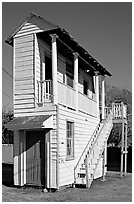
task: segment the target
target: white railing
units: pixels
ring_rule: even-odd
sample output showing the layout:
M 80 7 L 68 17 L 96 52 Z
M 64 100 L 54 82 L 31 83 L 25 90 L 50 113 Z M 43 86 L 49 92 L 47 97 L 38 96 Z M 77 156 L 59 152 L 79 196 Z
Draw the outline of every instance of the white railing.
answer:
M 106 107 L 104 108 L 104 112 L 105 120 L 109 115 L 110 113 L 111 115 L 112 111 L 112 107 Z
M 74 172 L 75 180 L 77 178 L 77 174 L 79 170 L 80 167 L 84 161 L 84 159 L 85 159 L 87 154 L 89 154 L 90 148 L 95 140 L 100 130 L 100 123 L 99 123 L 93 133 L 87 144 L 80 157 L 75 167 L 74 168 Z
M 97 105 L 96 101 L 95 101 L 92 99 L 91 99 L 85 95 L 81 94 L 83 93 L 78 93 L 78 107 L 80 111 L 87 113 L 94 116 L 97 116 Z
M 52 80 L 44 80 L 42 81 L 37 81 L 38 85 L 38 103 L 43 103 L 52 102 L 53 98 L 52 89 Z
M 86 178 L 87 176 L 87 183 L 89 179 L 89 175 L 86 175 L 90 173 L 90 177 L 91 175 L 93 176 L 95 172 L 96 168 L 96 165 L 98 165 L 99 157 L 101 151 L 103 152 L 105 142 L 106 142 L 113 125 L 112 122 L 112 115 L 111 111 L 107 118 L 103 123 L 99 123 L 92 136 L 88 142 L 79 159 L 74 169 L 74 176 L 75 182 L 76 184 L 77 177 L 81 167 L 85 164 L 85 167 L 86 169 L 88 165 L 88 172 L 85 168 Z M 92 178 L 93 180 L 93 177 Z
M 123 117 L 126 118 L 127 118 L 127 106 L 125 105 L 123 105 Z
M 127 116 L 127 106 L 122 103 L 113 103 L 112 106 L 113 118 L 117 119 L 126 118 Z
M 74 89 L 68 86 L 67 85 L 60 82 L 58 82 L 58 103 L 62 104 L 73 109 L 75 109 L 76 105 L 75 107 L 76 100 L 75 102 L 75 93 L 76 93 Z

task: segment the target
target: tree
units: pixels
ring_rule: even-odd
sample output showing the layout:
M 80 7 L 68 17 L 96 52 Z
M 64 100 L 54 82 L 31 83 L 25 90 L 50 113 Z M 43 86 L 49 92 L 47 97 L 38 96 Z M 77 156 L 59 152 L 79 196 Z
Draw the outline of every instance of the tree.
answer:
M 13 144 L 13 131 L 9 130 L 5 127 L 5 124 L 13 119 L 13 111 L 6 111 L 2 110 L 2 143 L 5 144 Z
M 132 144 L 132 93 L 126 89 L 127 88 L 121 89 L 119 88 L 114 86 L 110 86 L 106 80 L 106 105 L 107 107 L 111 107 L 112 102 L 116 101 L 114 100 L 119 100 L 123 102 L 123 103 L 127 105 L 127 114 L 128 130 L 128 136 L 127 134 L 128 140 L 128 145 Z M 108 140 L 108 144 L 113 144 L 111 145 L 119 146 L 120 144 L 121 139 L 122 127 L 120 124 L 114 124 L 114 125 Z

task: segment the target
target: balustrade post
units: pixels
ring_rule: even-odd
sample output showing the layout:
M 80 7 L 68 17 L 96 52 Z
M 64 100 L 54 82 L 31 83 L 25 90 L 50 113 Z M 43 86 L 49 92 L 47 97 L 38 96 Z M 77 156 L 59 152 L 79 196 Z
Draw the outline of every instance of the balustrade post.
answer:
M 78 53 L 74 53 L 74 82 L 75 96 L 75 102 L 76 108 L 75 106 L 77 112 L 78 110 L 78 58 L 79 54 Z
M 126 176 L 127 172 L 127 123 L 125 126 L 125 170 L 124 171 Z
M 124 150 L 124 120 L 122 123 L 122 135 L 121 148 L 121 178 L 123 175 L 123 165 L 124 167 L 123 163 L 124 164 L 123 160 Z
M 55 34 L 52 34 L 50 35 L 52 39 L 52 71 L 53 87 L 53 101 L 54 105 L 57 104 L 58 100 L 58 92 L 57 87 L 58 89 L 57 80 L 57 47 L 56 38 L 59 37 Z

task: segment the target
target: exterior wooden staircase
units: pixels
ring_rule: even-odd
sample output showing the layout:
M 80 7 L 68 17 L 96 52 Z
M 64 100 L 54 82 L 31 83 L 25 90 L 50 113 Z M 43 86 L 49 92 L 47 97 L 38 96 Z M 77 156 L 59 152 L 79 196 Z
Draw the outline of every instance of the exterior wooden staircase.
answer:
M 85 187 L 90 187 L 95 176 L 96 171 L 102 157 L 102 155 L 104 151 L 105 145 L 109 136 L 110 133 L 113 126 L 112 119 L 112 111 L 110 111 L 110 112 L 107 116 L 107 118 L 99 123 L 96 128 L 93 134 L 85 148 L 74 169 L 74 185 L 77 184 L 84 184 L 87 186 Z

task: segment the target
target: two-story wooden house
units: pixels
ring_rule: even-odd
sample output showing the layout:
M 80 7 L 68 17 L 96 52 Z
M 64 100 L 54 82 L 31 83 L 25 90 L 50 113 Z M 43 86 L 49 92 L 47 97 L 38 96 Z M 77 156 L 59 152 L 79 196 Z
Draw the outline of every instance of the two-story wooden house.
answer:
M 111 76 L 109 72 L 80 45 L 71 36 L 68 32 L 56 25 L 32 13 L 26 20 L 5 42 L 13 47 L 13 84 L 14 120 L 7 124 L 8 128 L 14 130 L 14 184 L 22 186 L 25 185 L 40 185 L 49 188 L 54 188 L 58 189 L 61 186 L 71 184 L 85 184 L 89 186 L 94 178 L 102 177 L 106 172 L 105 163 L 106 165 L 106 153 L 104 154 L 106 148 L 106 144 L 112 125 L 110 117 L 104 120 L 105 94 L 104 80 L 106 75 Z M 99 79 L 101 82 L 101 97 L 99 97 Z M 100 122 L 100 103 L 101 105 L 101 115 L 102 120 Z

